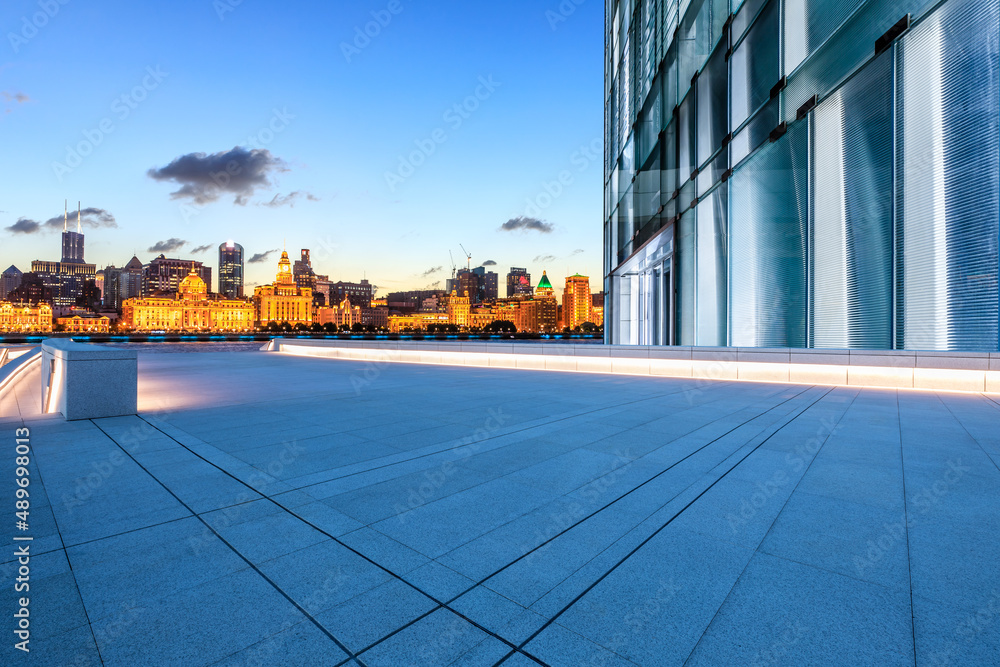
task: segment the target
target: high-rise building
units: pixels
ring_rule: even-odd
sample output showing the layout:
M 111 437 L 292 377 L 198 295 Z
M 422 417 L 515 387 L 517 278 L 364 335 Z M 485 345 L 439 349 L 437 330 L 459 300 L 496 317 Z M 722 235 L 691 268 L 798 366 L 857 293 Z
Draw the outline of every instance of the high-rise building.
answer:
M 458 284 L 456 291 L 458 295 L 468 297 L 471 303 L 477 303 L 478 299 L 480 280 L 480 276 L 470 270 L 459 270 L 456 277 Z
M 272 322 L 283 323 L 287 322 L 292 325 L 312 323 L 313 300 L 311 288 L 298 286 L 292 272 L 292 267 L 287 252 L 283 250 L 279 263 L 275 283 L 255 288 L 253 300 L 256 320 L 261 327 Z
M 104 275 L 103 304 L 105 308 L 113 309 L 120 312 L 124 301 L 128 299 L 142 296 L 143 276 L 144 272 L 142 262 L 135 256 L 122 268 L 117 268 L 111 264 L 103 270 Z
M 16 266 L 12 265 L 0 274 L 0 300 L 6 299 L 8 294 L 19 286 L 21 282 L 23 274 Z
M 482 303 L 494 301 L 498 298 L 498 276 L 495 272 L 487 271 L 485 267 L 480 266 L 472 270 L 477 277 L 477 290 L 475 296 L 476 303 Z
M 143 275 L 142 294 L 147 297 L 156 294 L 172 294 L 177 292 L 182 281 L 186 279 L 193 268 L 207 286 L 208 291 L 212 292 L 212 272 L 211 267 L 204 266 L 202 262 L 172 258 L 167 258 L 162 254 L 143 266 Z
M 219 293 L 230 299 L 240 299 L 244 297 L 244 248 L 230 239 L 219 246 Z
M 576 274 L 566 278 L 563 296 L 563 320 L 564 326 L 574 329 L 586 322 L 591 322 L 592 298 L 589 285 L 589 277 Z
M 77 230 L 75 232 L 68 229 L 68 225 L 67 212 L 64 206 L 64 229 L 62 235 L 62 263 L 79 264 L 84 263 L 84 236 L 82 232 L 82 220 L 80 207 L 78 202 Z
M 82 293 L 85 281 L 94 279 L 96 275 L 96 266 L 84 262 L 84 236 L 82 232 L 81 213 L 78 209 L 77 232 L 68 231 L 68 213 L 64 210 L 64 229 L 62 237 L 62 259 L 58 262 L 35 260 L 31 263 L 31 271 L 51 292 L 51 303 L 58 307 L 68 307 L 74 305 Z
M 532 293 L 531 277 L 526 268 L 520 268 L 512 267 L 506 276 L 507 280 L 507 289 L 506 296 L 510 298 L 520 295 L 530 296 Z
M 370 283 L 367 279 L 363 279 L 358 283 L 354 283 L 339 281 L 335 283 L 331 283 L 329 289 L 329 298 L 331 304 L 340 302 L 345 299 L 349 299 L 351 303 L 362 308 L 369 308 L 374 297 L 375 291 L 375 286 Z
M 7 294 L 7 300 L 14 303 L 36 305 L 43 303 L 52 304 L 54 300 L 52 288 L 48 286 L 42 276 L 32 272 L 23 273 L 19 286 Z
M 310 254 L 310 249 L 302 249 L 300 259 L 294 262 L 292 271 L 296 284 L 300 287 L 307 287 L 314 290 L 316 283 L 316 276 L 311 265 Z
M 610 343 L 787 347 L 997 351 L 1000 338 L 1000 250 L 1000 71 L 995 50 L 1000 37 L 1000 4 L 995 0 L 814 1 L 610 0 L 606 1 L 605 221 L 606 338 Z

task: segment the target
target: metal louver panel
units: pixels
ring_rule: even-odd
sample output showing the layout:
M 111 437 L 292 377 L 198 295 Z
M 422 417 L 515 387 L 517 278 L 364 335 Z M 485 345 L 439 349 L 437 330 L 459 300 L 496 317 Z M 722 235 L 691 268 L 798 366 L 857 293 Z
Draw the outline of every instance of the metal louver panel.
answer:
M 899 56 L 898 167 L 897 233 L 899 290 L 898 346 L 908 349 L 970 350 L 998 350 L 998 226 L 1000 207 L 998 200 L 998 107 L 1000 103 L 997 56 L 1000 19 L 999 0 L 951 0 L 937 9 L 902 39 Z
M 812 175 L 812 276 L 811 285 L 812 323 L 811 347 L 888 349 L 892 348 L 892 252 L 893 100 L 892 53 L 886 52 L 815 109 L 812 121 L 813 138 Z
M 783 96 L 784 121 L 793 122 L 799 107 L 815 94 L 823 98 L 862 64 L 873 56 L 875 41 L 907 13 L 916 20 L 935 0 L 868 0 L 828 39 L 789 77 Z
M 796 123 L 777 141 L 760 150 L 735 172 L 730 182 L 730 345 L 753 347 L 804 347 L 806 343 L 806 272 L 805 268 L 808 176 L 807 151 L 808 129 L 805 123 Z

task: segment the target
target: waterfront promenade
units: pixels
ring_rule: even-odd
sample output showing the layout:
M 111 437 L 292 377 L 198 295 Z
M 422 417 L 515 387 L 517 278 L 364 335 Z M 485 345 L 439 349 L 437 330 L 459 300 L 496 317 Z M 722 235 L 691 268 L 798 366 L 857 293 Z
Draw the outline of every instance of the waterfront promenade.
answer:
M 432 365 L 314 358 L 255 351 L 223 353 L 139 354 L 139 416 L 71 422 L 38 414 L 38 370 L 30 371 L 0 402 L 0 430 L 11 443 L 18 426 L 32 429 L 31 654 L 22 655 L 5 642 L 3 664 L 58 665 L 616 665 L 993 664 L 1000 653 L 1000 400 L 996 395 Z M 13 546 L 0 557 L 4 610 L 15 608 Z M 0 465 L 0 497 L 14 498 L 14 456 Z

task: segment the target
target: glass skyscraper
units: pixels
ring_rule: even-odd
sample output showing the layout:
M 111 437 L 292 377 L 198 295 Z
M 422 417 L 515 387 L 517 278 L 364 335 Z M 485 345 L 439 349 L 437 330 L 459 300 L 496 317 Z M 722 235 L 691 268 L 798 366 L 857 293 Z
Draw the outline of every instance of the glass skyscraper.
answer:
M 959 350 L 999 350 L 998 237 L 1000 233 L 1000 66 L 1000 0 L 606 0 L 605 214 L 606 338 L 616 344 Z
M 219 245 L 219 293 L 230 299 L 244 299 L 244 251 L 242 246 L 230 240 Z

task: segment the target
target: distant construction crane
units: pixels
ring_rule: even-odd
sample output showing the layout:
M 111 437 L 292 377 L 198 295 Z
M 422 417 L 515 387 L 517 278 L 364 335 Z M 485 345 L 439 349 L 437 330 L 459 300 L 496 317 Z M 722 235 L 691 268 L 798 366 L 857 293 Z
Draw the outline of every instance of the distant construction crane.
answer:
M 460 246 L 467 257 L 467 270 L 471 272 L 471 259 L 472 255 L 464 248 L 464 245 L 460 244 Z
M 453 259 L 453 254 L 451 250 L 449 250 L 449 254 L 452 268 L 452 276 L 453 280 L 456 277 L 457 269 Z

